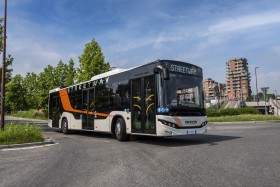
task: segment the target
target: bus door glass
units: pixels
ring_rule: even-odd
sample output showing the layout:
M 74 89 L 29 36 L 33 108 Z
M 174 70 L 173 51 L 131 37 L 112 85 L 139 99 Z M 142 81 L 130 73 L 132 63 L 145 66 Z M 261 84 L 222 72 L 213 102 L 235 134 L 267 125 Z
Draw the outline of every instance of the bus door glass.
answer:
M 56 93 L 52 93 L 50 96 L 50 101 L 49 108 L 50 106 L 49 114 L 49 118 L 52 119 L 52 127 L 59 127 L 59 121 L 61 112 L 60 109 L 61 105 L 60 107 L 60 99 L 58 94 Z
M 154 76 L 151 76 L 142 78 L 132 80 L 132 132 L 137 133 L 143 133 L 154 134 L 156 133 L 155 124 L 155 78 Z
M 83 110 L 85 113 L 80 115 L 82 115 L 82 128 L 85 129 L 89 129 L 93 130 L 94 128 L 94 115 L 92 115 L 92 112 L 94 112 L 94 89 L 89 89 L 91 90 L 84 90 L 83 93 L 83 103 L 82 103 Z

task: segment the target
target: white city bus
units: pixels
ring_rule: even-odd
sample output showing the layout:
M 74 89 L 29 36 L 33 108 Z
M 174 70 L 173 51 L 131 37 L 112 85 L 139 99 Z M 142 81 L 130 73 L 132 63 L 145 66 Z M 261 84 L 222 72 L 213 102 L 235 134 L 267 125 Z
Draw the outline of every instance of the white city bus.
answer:
M 88 81 L 67 87 L 50 90 L 49 95 L 49 114 L 48 127 L 59 128 L 66 134 L 71 130 L 90 130 L 110 133 L 120 141 L 126 140 L 130 135 L 171 136 L 205 133 L 207 129 L 207 118 L 204 106 L 203 83 L 202 68 L 185 62 L 166 60 L 158 60 L 153 62 L 137 67 L 126 70 L 120 69 L 116 69 L 93 77 Z

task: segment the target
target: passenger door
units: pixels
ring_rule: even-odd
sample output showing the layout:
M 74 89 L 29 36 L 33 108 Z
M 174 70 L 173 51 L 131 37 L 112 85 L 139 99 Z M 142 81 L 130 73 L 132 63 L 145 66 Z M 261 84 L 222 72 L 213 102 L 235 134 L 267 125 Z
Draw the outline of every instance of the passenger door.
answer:
M 92 115 L 88 114 L 91 112 L 94 112 L 94 87 L 93 89 L 85 90 L 83 90 L 83 103 L 82 103 L 83 110 L 86 113 L 82 114 L 82 128 L 84 129 L 93 130 L 94 128 L 94 115 L 90 114 Z
M 49 119 L 53 120 L 52 121 L 52 127 L 54 127 L 58 128 L 59 126 L 59 121 L 61 114 L 61 104 L 59 95 L 57 93 L 53 93 L 50 95 L 50 99 L 49 108 L 50 106 L 49 115 Z
M 132 133 L 139 133 L 154 134 L 156 133 L 155 116 L 155 78 L 154 76 L 150 76 L 148 77 L 147 77 L 135 79 L 131 81 L 132 87 L 132 92 L 131 90 L 132 96 Z

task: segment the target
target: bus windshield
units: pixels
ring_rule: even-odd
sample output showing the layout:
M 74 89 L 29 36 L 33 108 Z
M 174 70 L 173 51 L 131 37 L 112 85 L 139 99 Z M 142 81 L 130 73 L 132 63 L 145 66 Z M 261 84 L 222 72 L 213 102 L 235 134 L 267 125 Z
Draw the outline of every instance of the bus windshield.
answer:
M 162 101 L 159 101 L 159 102 L 161 106 L 159 107 L 165 107 L 171 109 L 177 109 L 196 108 L 200 108 L 200 109 L 204 108 L 202 78 L 196 77 L 197 76 L 192 76 L 176 74 L 170 74 L 170 80 L 162 81 L 162 97 Z

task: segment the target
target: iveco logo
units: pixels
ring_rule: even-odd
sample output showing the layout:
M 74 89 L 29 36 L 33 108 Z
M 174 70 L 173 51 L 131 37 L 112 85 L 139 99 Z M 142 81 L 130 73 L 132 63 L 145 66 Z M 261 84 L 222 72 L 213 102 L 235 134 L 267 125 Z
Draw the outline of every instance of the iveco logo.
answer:
M 197 121 L 185 121 L 186 126 L 187 125 L 192 124 L 197 124 Z

